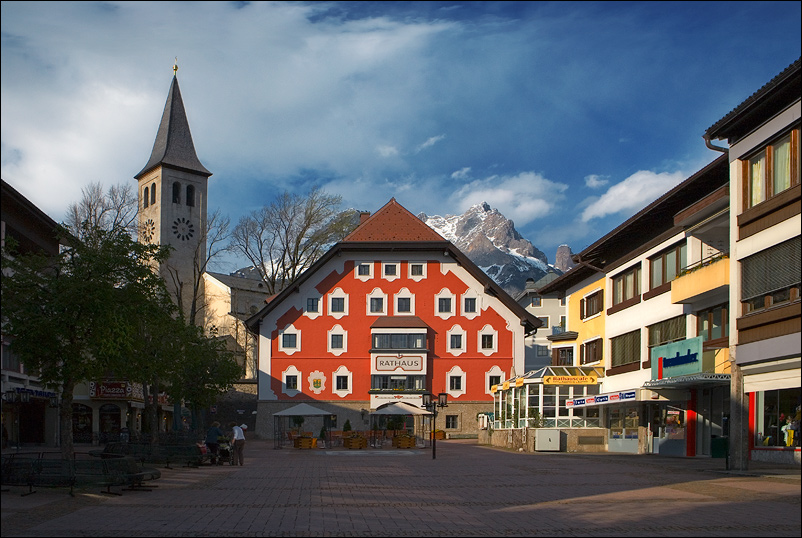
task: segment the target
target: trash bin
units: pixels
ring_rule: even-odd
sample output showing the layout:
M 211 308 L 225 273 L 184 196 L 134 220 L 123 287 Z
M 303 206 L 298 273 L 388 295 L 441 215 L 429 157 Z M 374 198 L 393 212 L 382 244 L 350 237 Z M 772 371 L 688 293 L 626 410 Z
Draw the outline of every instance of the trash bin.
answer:
M 711 458 L 726 458 L 728 451 L 728 437 L 721 437 L 713 436 L 711 439 Z

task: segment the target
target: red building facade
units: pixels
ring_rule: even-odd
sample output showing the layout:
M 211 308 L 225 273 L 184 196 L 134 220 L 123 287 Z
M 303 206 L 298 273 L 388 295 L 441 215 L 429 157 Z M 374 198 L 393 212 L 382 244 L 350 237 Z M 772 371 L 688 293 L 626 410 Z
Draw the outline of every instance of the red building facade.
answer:
M 273 438 L 273 414 L 303 402 L 332 413 L 336 430 L 348 419 L 356 430 L 368 430 L 368 414 L 385 403 L 403 401 L 420 407 L 423 393 L 447 393 L 449 406 L 440 413 L 436 427 L 455 437 L 477 434 L 477 413 L 492 411 L 492 386 L 524 369 L 525 337 L 533 333 L 540 324 L 461 252 L 393 199 L 372 216 L 366 217 L 354 231 L 247 322 L 259 341 L 257 436 Z

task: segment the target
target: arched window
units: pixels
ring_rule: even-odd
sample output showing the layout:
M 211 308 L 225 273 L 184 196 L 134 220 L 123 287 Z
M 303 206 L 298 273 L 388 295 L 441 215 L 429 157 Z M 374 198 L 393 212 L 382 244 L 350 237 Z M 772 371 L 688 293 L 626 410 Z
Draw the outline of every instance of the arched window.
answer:
M 144 187 L 143 204 L 143 208 L 147 208 L 149 204 L 149 191 L 148 187 Z
M 152 205 L 156 203 L 156 183 L 154 182 L 151 187 L 150 203 L 152 204 Z
M 174 182 L 173 185 L 173 203 L 175 203 L 180 204 L 181 186 L 179 182 Z
M 193 185 L 188 185 L 186 189 L 186 205 L 189 206 L 194 206 L 195 196 L 195 190 Z

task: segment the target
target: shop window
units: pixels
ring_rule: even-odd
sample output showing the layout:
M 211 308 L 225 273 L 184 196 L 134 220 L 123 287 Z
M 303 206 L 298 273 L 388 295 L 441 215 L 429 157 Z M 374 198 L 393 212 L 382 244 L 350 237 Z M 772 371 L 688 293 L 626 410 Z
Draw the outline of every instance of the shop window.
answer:
M 799 435 L 800 419 L 800 401 L 802 401 L 802 389 L 796 388 L 765 391 L 756 393 L 755 440 L 755 447 L 800 447 Z
M 799 183 L 799 129 L 794 130 L 762 149 L 751 157 L 743 161 L 743 189 L 744 209 L 751 208 Z
M 792 239 L 771 247 L 746 258 L 741 261 L 742 277 L 742 294 L 741 298 L 744 314 L 768 308 L 777 304 L 798 300 L 800 296 L 800 282 L 802 278 L 802 264 L 800 260 L 800 235 Z
M 640 361 L 640 356 L 641 330 L 636 330 L 611 339 L 611 367 L 621 366 L 627 364 L 635 363 Z
M 446 429 L 458 429 L 458 415 L 446 415 L 445 425 Z
M 687 264 L 686 243 L 685 242 L 674 246 L 649 260 L 650 280 L 650 289 L 654 289 L 673 280 Z
M 685 339 L 686 337 L 686 320 L 685 316 L 679 316 L 648 326 L 649 347 L 653 347 Z

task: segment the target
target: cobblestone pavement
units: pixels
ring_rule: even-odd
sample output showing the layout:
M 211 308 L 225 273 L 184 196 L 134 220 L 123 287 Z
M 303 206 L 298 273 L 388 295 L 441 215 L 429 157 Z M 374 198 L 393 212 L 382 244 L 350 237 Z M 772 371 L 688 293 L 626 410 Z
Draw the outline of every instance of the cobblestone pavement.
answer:
M 520 453 L 477 445 L 474 441 L 439 441 L 436 460 L 427 449 L 393 450 L 274 450 L 270 441 L 248 441 L 245 467 L 166 468 L 153 491 L 124 492 L 118 498 L 83 489 L 70 498 L 67 489 L 43 489 L 22 498 L 23 487 L 2 492 L 2 536 L 515 536 L 801 536 L 802 530 L 800 503 L 800 468 L 751 463 L 749 473 L 725 472 L 725 460 L 672 458 L 608 454 Z

